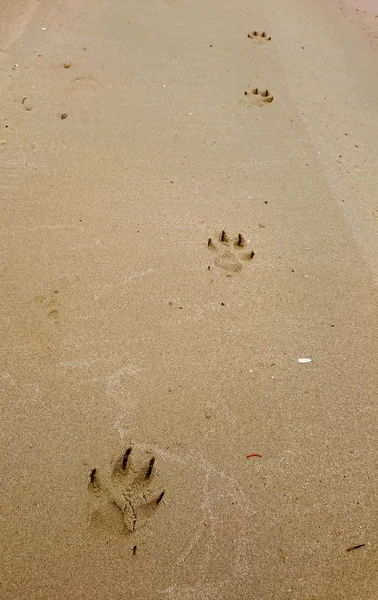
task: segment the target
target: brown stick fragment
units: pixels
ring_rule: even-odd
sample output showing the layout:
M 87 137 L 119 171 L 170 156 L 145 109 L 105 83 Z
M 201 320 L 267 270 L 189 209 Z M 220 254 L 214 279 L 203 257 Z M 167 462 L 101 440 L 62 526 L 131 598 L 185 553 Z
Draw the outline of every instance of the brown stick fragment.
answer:
M 352 546 L 346 549 L 347 552 L 353 551 L 360 548 L 365 546 L 365 544 L 361 544 L 353 546 Z

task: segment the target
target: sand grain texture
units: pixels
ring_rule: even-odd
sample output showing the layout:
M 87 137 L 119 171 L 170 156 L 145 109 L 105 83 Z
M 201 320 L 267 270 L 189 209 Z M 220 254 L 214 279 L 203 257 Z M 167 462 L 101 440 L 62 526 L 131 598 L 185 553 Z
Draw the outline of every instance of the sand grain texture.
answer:
M 110 0 L 106 2 L 45 0 L 2 4 L 1 87 L 1 274 L 0 303 L 2 451 L 1 520 L 2 541 L 0 597 L 5 600 L 124 600 L 374 600 L 377 587 L 376 461 L 378 216 L 376 200 L 378 141 L 375 17 L 370 6 L 360 18 L 353 3 L 278 1 Z M 113 466 L 128 446 L 132 448 L 127 482 Z M 273 102 L 251 101 L 254 89 L 269 90 Z M 90 472 L 96 467 L 101 488 L 88 489 Z M 247 34 L 256 29 L 273 39 L 254 41 Z M 148 503 L 163 490 L 165 494 L 158 507 Z M 244 237 L 242 248 L 235 244 L 239 231 Z M 152 457 L 153 472 L 144 480 Z M 223 229 L 228 241 L 218 240 Z

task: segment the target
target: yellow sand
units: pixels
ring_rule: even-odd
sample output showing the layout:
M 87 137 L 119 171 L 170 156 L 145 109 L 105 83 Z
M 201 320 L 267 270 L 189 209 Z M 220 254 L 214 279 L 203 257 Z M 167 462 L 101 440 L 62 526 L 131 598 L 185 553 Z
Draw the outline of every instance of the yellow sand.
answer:
M 378 169 L 378 20 L 371 0 L 364 12 L 357 3 L 291 0 L 53 0 L 8 2 L 0 7 L 1 114 L 0 118 L 1 276 L 1 563 L 0 596 L 2 600 L 369 600 L 377 599 L 377 395 Z M 122 469 L 123 452 L 131 446 L 128 464 Z

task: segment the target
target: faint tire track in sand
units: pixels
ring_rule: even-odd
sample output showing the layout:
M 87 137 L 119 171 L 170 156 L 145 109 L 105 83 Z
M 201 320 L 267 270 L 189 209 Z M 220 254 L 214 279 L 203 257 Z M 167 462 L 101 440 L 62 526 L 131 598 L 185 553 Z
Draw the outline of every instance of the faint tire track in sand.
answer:
M 182 453 L 169 451 L 156 445 L 141 443 L 133 445 L 140 450 L 152 452 L 157 458 L 182 472 L 190 468 L 194 469 L 196 481 L 188 483 L 194 487 L 200 480 L 201 496 L 198 500 L 201 510 L 202 516 L 182 545 L 183 549 L 172 562 L 171 575 L 172 583 L 167 587 L 158 591 L 162 596 L 176 600 L 200 598 L 212 599 L 218 598 L 221 591 L 229 584 L 233 585 L 242 583 L 248 575 L 248 549 L 251 544 L 251 518 L 255 513 L 250 502 L 236 479 L 219 470 L 199 452 L 192 450 Z M 166 503 L 169 508 L 170 498 L 169 481 L 165 481 L 167 492 Z M 219 565 L 221 561 L 224 580 L 219 581 Z M 216 569 L 211 573 L 215 563 Z M 170 526 L 168 518 L 166 525 Z M 174 526 L 174 519 L 170 527 Z M 195 510 L 189 512 L 195 514 Z
M 128 379 L 136 376 L 141 371 L 132 364 L 129 364 L 122 367 L 108 377 L 106 381 L 106 396 L 113 401 L 113 406 L 117 411 L 118 419 L 115 426 L 119 433 L 121 441 L 122 442 L 125 431 L 120 424 L 125 423 L 129 430 L 131 429 L 133 423 L 135 411 L 138 404 L 138 400 L 132 397 L 131 393 L 127 384 Z

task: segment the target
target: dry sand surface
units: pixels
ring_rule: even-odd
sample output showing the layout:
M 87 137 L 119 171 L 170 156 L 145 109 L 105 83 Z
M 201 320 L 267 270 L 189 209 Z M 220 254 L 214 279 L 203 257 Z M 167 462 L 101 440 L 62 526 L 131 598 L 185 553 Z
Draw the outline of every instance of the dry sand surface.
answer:
M 319 0 L 45 0 L 3 1 L 0 8 L 1 312 L 1 563 L 0 596 L 2 600 L 376 600 L 378 586 L 377 425 L 378 145 L 378 5 L 372 0 L 362 3 Z

